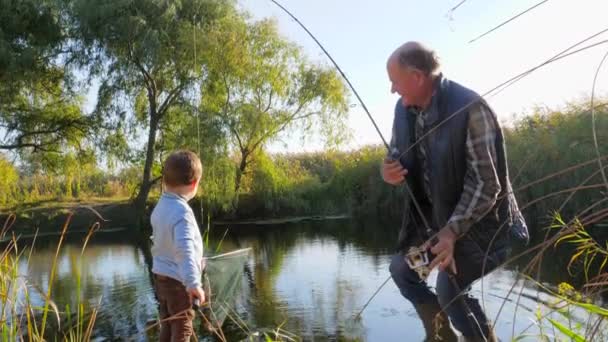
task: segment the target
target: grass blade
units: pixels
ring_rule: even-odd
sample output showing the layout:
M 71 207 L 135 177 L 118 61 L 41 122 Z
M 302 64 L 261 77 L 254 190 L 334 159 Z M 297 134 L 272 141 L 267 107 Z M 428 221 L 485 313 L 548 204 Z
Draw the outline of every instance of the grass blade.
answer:
M 546 319 L 556 328 L 565 335 L 569 337 L 576 342 L 585 342 L 585 338 L 574 332 L 566 327 L 560 323 L 550 318 Z

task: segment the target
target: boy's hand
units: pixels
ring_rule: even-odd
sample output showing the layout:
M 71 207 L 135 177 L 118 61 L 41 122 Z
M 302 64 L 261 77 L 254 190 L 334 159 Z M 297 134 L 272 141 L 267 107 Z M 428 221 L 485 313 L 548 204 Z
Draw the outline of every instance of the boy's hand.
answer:
M 188 292 L 192 300 L 193 299 L 198 299 L 199 303 L 198 305 L 202 305 L 206 300 L 205 293 L 203 289 L 199 286 L 199 287 L 188 289 Z

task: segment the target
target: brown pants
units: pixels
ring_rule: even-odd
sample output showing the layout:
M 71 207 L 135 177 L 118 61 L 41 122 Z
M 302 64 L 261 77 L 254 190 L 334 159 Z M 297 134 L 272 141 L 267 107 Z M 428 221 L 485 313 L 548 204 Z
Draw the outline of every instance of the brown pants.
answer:
M 182 283 L 172 278 L 155 274 L 155 290 L 158 298 L 161 323 L 160 334 L 160 342 L 174 342 L 189 341 L 193 333 L 193 320 L 195 315 L 190 297 Z

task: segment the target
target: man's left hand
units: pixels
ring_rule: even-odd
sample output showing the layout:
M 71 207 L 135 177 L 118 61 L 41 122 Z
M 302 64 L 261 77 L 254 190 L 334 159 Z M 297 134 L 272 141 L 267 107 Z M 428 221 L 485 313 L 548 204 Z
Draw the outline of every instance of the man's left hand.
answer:
M 435 256 L 429 267 L 431 270 L 437 265 L 441 271 L 445 271 L 449 267 L 453 274 L 457 274 L 456 266 L 453 255 L 454 251 L 454 247 L 457 237 L 455 233 L 450 228 L 446 227 L 439 231 L 439 232 L 436 236 L 436 244 L 432 245 L 428 242 L 422 247 L 429 249 Z

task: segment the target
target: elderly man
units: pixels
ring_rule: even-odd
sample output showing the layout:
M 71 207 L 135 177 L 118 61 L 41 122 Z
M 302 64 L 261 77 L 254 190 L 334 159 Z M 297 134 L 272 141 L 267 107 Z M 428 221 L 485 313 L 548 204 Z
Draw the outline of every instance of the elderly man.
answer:
M 391 145 L 394 152 L 382 164 L 383 181 L 396 186 L 406 181 L 414 195 L 412 199 L 406 196 L 402 225 L 398 240 L 399 252 L 393 256 L 390 267 L 391 276 L 404 297 L 412 303 L 423 322 L 428 340 L 452 341 L 457 339 L 447 319 L 458 329 L 466 341 L 497 341 L 492 328 L 477 300 L 468 295 L 467 291 L 472 283 L 504 262 L 510 251 L 511 235 L 528 240 L 527 228 L 513 195 L 509 178 L 503 135 L 495 114 L 486 102 L 475 92 L 443 76 L 439 71 L 439 63 L 434 52 L 418 42 L 408 42 L 398 48 L 388 59 L 387 70 L 392 86 L 391 91 L 401 96 L 395 107 Z M 435 294 L 429 290 L 425 280 L 409 267 L 404 258 L 407 247 L 420 246 L 429 250 L 432 261 L 429 268 L 439 267 Z

